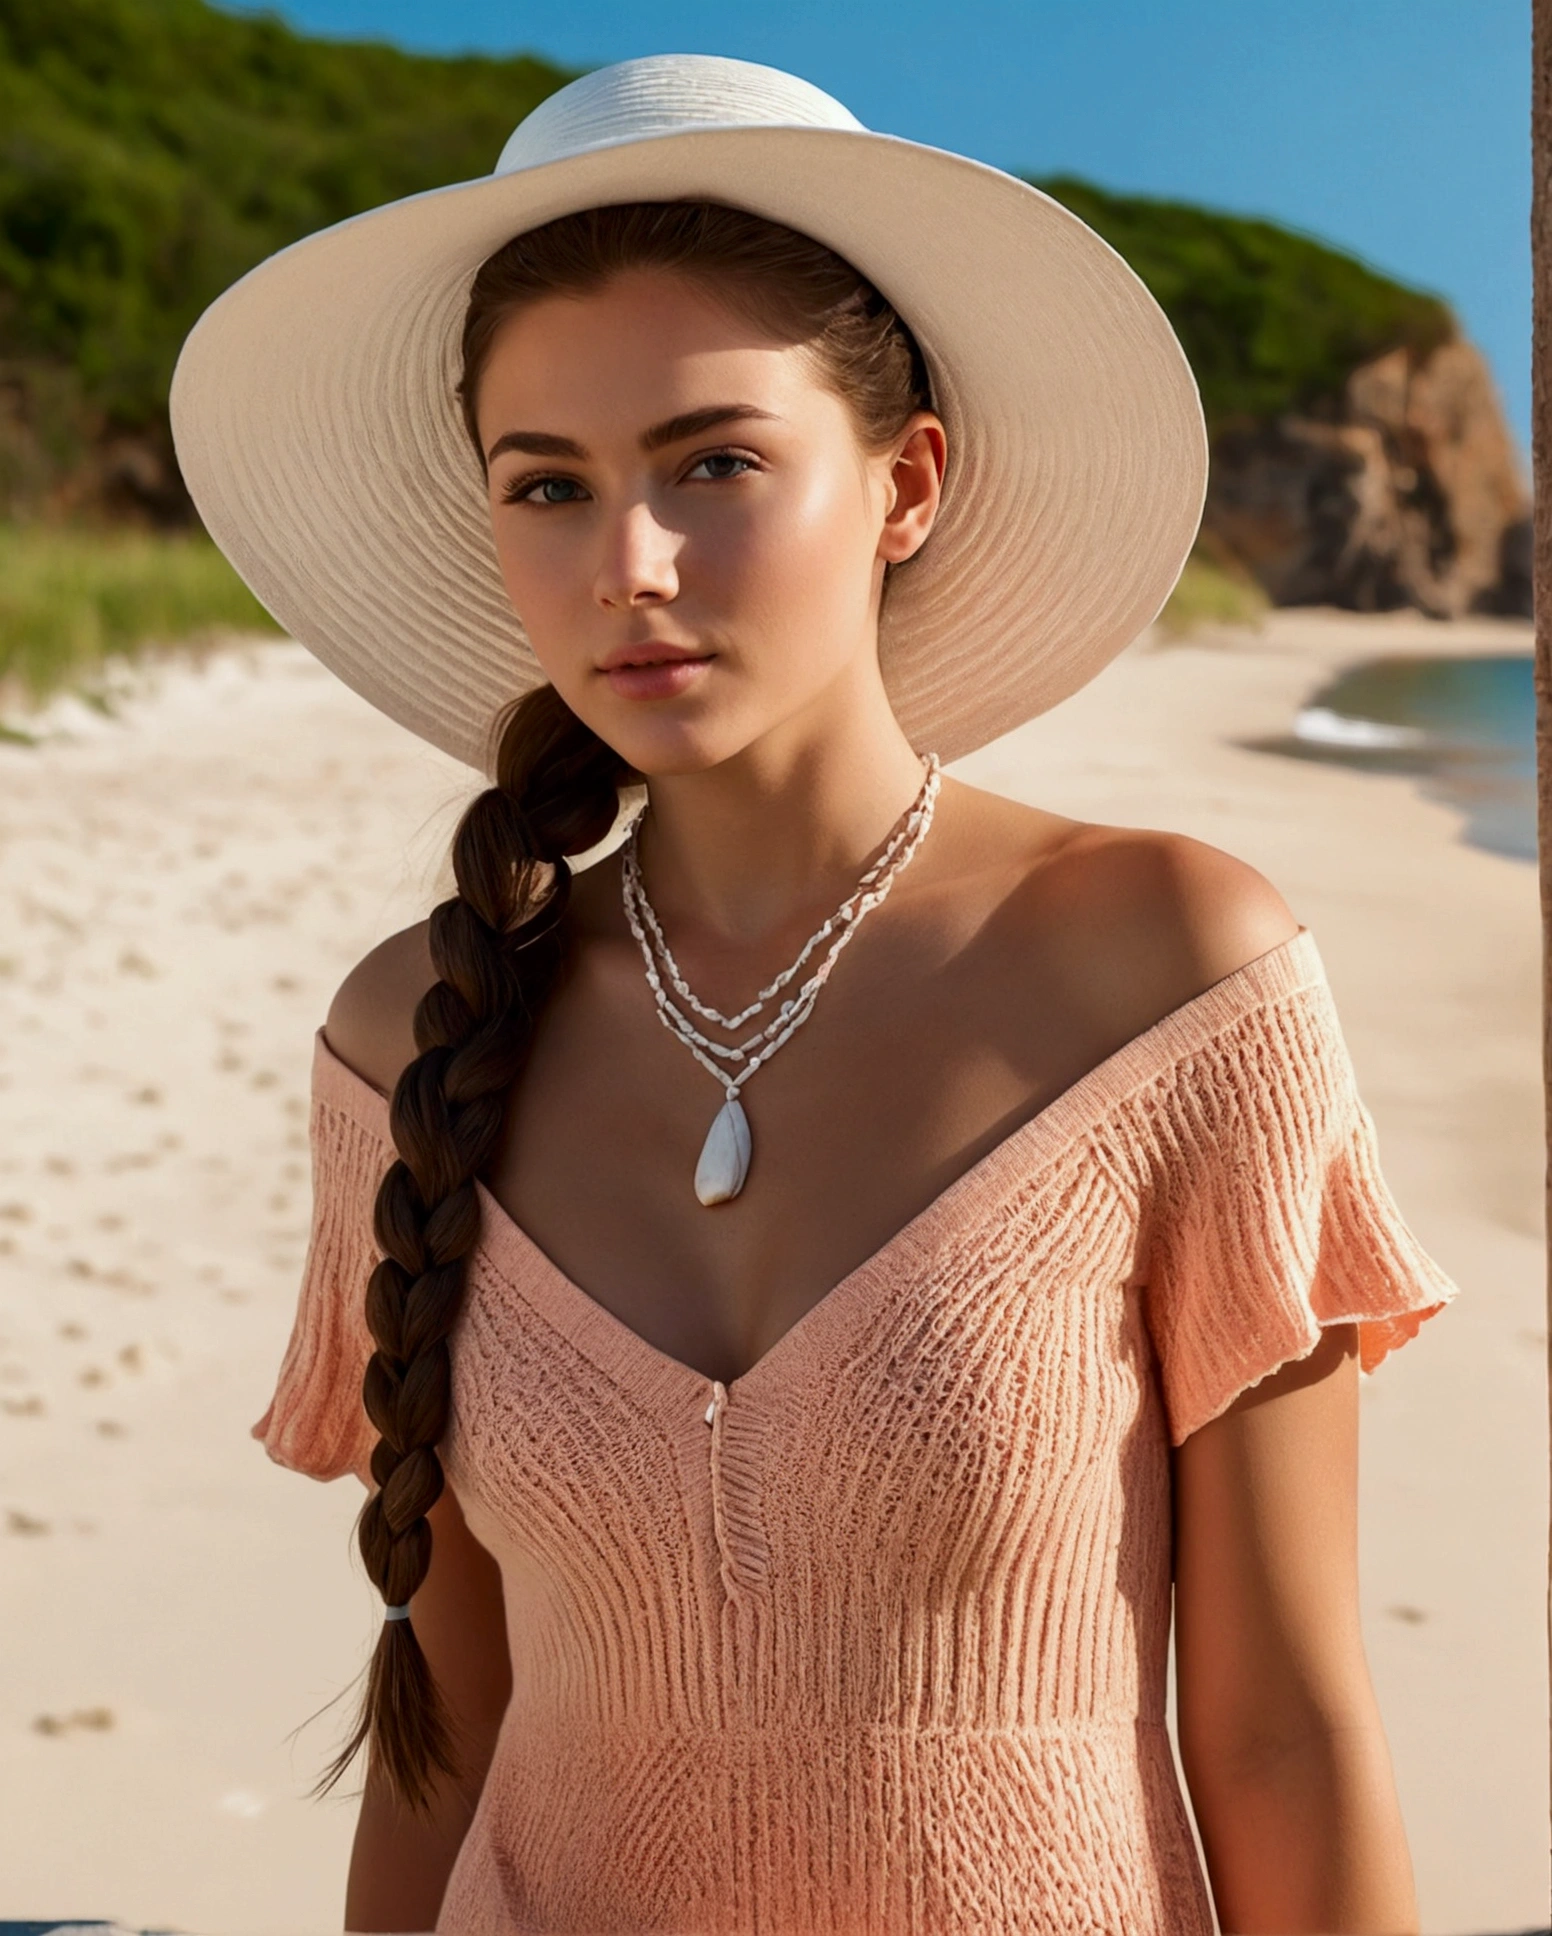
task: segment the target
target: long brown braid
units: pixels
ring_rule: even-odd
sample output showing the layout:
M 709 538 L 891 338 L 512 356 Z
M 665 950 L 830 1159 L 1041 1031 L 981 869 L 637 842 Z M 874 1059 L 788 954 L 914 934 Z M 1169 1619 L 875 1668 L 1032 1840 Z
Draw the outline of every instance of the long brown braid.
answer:
M 566 859 L 604 840 L 616 817 L 626 764 L 544 685 L 515 703 L 500 737 L 496 784 L 476 797 L 460 821 L 451 849 L 457 894 L 435 907 L 429 923 L 430 953 L 439 978 L 421 998 L 412 1021 L 418 1054 L 401 1073 L 391 1100 L 390 1129 L 398 1154 L 377 1189 L 373 1229 L 383 1255 L 368 1280 L 365 1315 L 376 1347 L 364 1379 L 364 1408 L 381 1436 L 370 1461 L 375 1487 L 360 1517 L 357 1537 L 367 1571 L 389 1605 L 407 1605 L 426 1578 L 432 1554 L 428 1514 L 444 1488 L 437 1448 L 450 1420 L 450 1335 L 463 1303 L 468 1258 L 481 1220 L 475 1186 L 497 1149 L 509 1091 L 521 1072 L 537 1018 L 562 966 L 571 870 Z M 415 1807 L 427 1807 L 432 1770 L 456 1776 L 458 1765 L 447 1714 L 409 1619 L 385 1621 L 369 1669 L 360 1718 L 320 1785 L 331 1788 L 365 1742 L 397 1792 Z
M 414 1012 L 415 1059 L 402 1071 L 391 1102 L 390 1129 L 398 1155 L 379 1185 L 373 1224 L 382 1256 L 366 1286 L 366 1317 L 376 1347 L 363 1382 L 364 1407 L 381 1437 L 370 1462 L 375 1486 L 358 1523 L 359 1546 L 369 1574 L 390 1607 L 406 1607 L 429 1573 L 432 1537 L 427 1515 L 444 1490 L 438 1447 L 450 1423 L 450 1338 L 464 1301 L 468 1256 L 479 1230 L 476 1182 L 496 1153 L 510 1090 L 521 1074 L 537 1019 L 563 967 L 571 870 L 566 859 L 602 842 L 617 817 L 620 785 L 637 776 L 545 685 L 511 705 L 501 731 L 495 785 L 475 798 L 458 825 L 452 855 L 457 894 L 434 909 L 428 938 L 438 978 Z M 476 272 L 465 317 L 459 403 L 478 454 L 477 385 L 502 322 L 524 305 L 551 294 L 588 294 L 628 267 L 658 267 L 677 273 L 808 356 L 817 378 L 847 402 L 862 449 L 883 449 L 931 398 L 922 354 L 894 309 L 849 263 L 813 239 L 744 211 L 707 201 L 621 204 L 559 218 L 511 240 Z M 363 1745 L 400 1800 L 429 1811 L 437 1778 L 460 1772 L 451 1721 L 408 1617 L 385 1621 L 370 1664 L 358 1722 L 315 1791 L 332 1789 Z

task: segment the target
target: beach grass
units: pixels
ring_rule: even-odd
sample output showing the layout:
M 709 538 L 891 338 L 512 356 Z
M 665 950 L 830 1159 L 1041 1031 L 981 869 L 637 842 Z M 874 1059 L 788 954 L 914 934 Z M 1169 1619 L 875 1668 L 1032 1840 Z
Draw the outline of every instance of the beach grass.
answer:
M 133 657 L 149 649 L 205 643 L 228 633 L 277 633 L 278 628 L 212 542 L 201 533 L 173 534 L 41 525 L 0 525 L 0 688 L 35 703 L 58 691 L 85 686 L 112 659 Z
M 1246 575 L 1231 571 L 1199 553 L 1192 554 L 1156 623 L 1161 632 L 1172 639 L 1186 638 L 1207 626 L 1258 627 L 1271 603 L 1258 585 Z

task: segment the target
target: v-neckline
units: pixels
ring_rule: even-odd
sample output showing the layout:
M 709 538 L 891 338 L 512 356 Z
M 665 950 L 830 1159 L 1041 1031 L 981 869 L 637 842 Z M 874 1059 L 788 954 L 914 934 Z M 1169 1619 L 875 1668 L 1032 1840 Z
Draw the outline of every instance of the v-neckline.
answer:
M 746 1370 L 730 1381 L 719 1381 L 654 1345 L 567 1275 L 478 1178 L 475 1186 L 482 1209 L 481 1243 L 493 1261 L 509 1250 L 526 1266 L 524 1292 L 535 1283 L 545 1295 L 546 1315 L 598 1368 L 627 1387 L 645 1378 L 663 1396 L 672 1397 L 676 1386 L 704 1396 L 719 1391 L 729 1400 L 768 1380 L 797 1346 L 836 1329 L 850 1305 L 904 1249 L 930 1260 L 936 1227 L 967 1210 L 994 1208 L 1010 1176 L 1028 1180 L 1139 1088 L 1233 1024 L 1326 976 L 1313 933 L 1302 924 L 1295 934 L 1215 982 L 1113 1051 L 995 1143 L 799 1316 Z M 392 1149 L 388 1097 L 335 1054 L 320 1026 L 315 1035 L 314 1094 L 343 1107 L 359 1125 Z

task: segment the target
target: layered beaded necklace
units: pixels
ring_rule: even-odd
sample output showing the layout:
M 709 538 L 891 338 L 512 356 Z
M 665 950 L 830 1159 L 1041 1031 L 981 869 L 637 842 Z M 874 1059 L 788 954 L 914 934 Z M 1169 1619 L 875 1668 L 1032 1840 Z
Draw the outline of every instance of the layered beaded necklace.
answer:
M 660 1020 L 723 1086 L 726 1098 L 708 1130 L 695 1173 L 695 1193 L 708 1207 L 736 1197 L 744 1186 L 751 1157 L 751 1132 L 739 1095 L 746 1082 L 806 1021 L 836 961 L 867 913 L 884 901 L 896 879 L 916 853 L 931 824 L 941 778 L 938 755 L 925 756 L 923 787 L 893 830 L 878 860 L 860 878 L 856 887 L 804 945 L 793 962 L 736 1015 L 726 1015 L 700 1000 L 690 989 L 674 957 L 641 881 L 637 840 L 642 814 L 633 820 L 621 851 L 622 898 L 627 922 L 640 949 Z M 757 1032 L 736 1044 L 719 1043 L 706 1036 L 667 992 L 664 976 L 686 1008 L 730 1034 L 755 1019 L 788 988 L 825 941 L 831 944 L 813 971 Z

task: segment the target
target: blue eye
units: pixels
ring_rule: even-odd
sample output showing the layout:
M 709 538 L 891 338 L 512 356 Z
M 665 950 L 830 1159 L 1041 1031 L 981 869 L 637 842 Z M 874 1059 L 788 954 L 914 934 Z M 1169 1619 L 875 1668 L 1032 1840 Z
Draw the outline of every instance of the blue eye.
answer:
M 752 468 L 752 460 L 732 451 L 721 451 L 708 454 L 696 462 L 691 471 L 698 470 L 707 465 L 728 463 L 740 465 L 747 469 Z M 742 473 L 736 472 L 721 472 L 720 478 L 729 478 Z M 720 481 L 715 478 L 711 481 Z
M 578 488 L 574 479 L 552 475 L 537 477 L 531 476 L 515 478 L 503 489 L 502 498 L 505 503 L 525 502 L 530 503 L 559 504 L 577 502 L 575 498 L 546 496 L 536 499 L 532 494 L 537 491 L 547 491 L 552 487 Z

